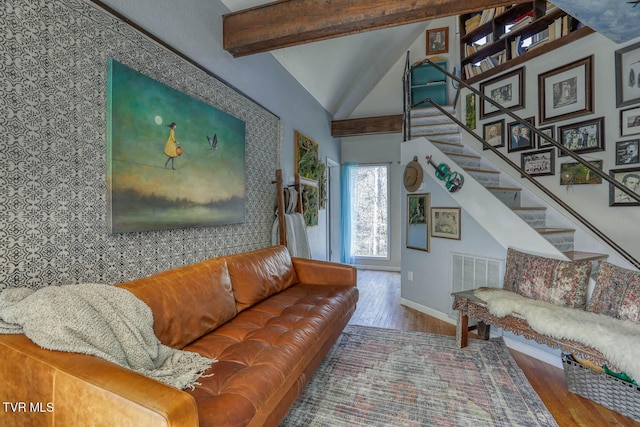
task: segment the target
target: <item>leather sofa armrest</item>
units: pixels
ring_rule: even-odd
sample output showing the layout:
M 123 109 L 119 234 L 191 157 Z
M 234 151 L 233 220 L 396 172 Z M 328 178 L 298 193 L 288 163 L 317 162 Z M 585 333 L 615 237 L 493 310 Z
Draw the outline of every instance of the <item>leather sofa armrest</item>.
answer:
M 356 286 L 357 276 L 357 271 L 353 266 L 325 261 L 312 260 L 301 258 L 292 257 L 293 265 L 300 283 L 324 285 L 349 285 Z
M 0 367 L 0 399 L 4 402 L 15 402 L 16 407 L 6 406 L 0 409 L 0 425 L 16 425 L 51 426 L 55 425 L 76 426 L 84 425 L 105 426 L 121 425 L 132 426 L 198 426 L 198 413 L 195 401 L 188 393 L 144 376 L 94 356 L 45 350 L 40 348 L 23 335 L 0 335 L 0 357 L 3 361 Z M 26 410 L 22 411 L 17 405 L 24 401 Z

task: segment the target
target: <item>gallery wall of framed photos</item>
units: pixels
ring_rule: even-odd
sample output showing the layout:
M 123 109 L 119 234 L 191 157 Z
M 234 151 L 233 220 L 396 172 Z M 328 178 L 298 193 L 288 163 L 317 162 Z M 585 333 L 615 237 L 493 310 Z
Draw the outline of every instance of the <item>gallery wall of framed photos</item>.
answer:
M 545 136 L 552 139 L 601 171 L 640 194 L 640 38 L 621 44 L 615 43 L 598 33 L 593 33 L 568 45 L 562 46 L 474 83 L 473 87 L 532 125 Z M 478 115 L 475 133 L 530 174 L 593 224 L 625 247 L 638 246 L 620 228 L 632 229 L 640 218 L 639 210 L 630 208 L 640 206 L 635 200 L 623 200 L 623 192 L 555 147 L 545 137 L 531 134 L 523 124 L 485 100 L 478 99 Z M 471 137 L 465 137 L 465 142 L 471 145 L 492 161 L 502 162 L 489 148 Z M 520 173 L 506 166 L 504 170 L 525 187 L 544 198 L 544 194 L 522 177 Z M 471 91 L 463 90 L 462 97 Z

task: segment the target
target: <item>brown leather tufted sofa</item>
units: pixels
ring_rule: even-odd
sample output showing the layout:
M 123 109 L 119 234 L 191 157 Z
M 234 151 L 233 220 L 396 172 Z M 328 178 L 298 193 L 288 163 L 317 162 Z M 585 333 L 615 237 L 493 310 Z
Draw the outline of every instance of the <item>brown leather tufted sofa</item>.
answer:
M 0 426 L 19 426 L 277 426 L 354 313 L 358 297 L 355 269 L 345 265 L 290 257 L 285 247 L 278 246 L 252 252 L 216 258 L 118 285 L 129 290 L 149 305 L 153 311 L 155 333 L 164 344 L 218 359 L 199 381 L 201 385 L 192 390 L 179 390 L 93 356 L 45 350 L 38 347 L 23 335 L 0 335 L 0 400 L 11 403 L 0 408 Z

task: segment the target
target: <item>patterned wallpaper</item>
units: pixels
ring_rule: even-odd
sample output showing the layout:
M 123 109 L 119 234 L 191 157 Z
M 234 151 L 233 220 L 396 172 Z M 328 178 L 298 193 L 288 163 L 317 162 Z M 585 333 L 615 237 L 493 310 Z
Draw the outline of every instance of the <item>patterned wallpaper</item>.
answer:
M 91 3 L 80 0 L 3 0 L 0 4 L 0 161 L 0 288 L 23 286 L 35 288 L 47 285 L 86 282 L 117 283 L 216 256 L 270 246 L 275 202 L 274 178 L 280 141 L 280 120 L 268 111 Z M 107 231 L 106 172 L 106 115 L 105 111 L 107 58 L 113 58 L 157 80 L 246 121 L 246 178 L 245 223 L 226 226 L 110 235 Z

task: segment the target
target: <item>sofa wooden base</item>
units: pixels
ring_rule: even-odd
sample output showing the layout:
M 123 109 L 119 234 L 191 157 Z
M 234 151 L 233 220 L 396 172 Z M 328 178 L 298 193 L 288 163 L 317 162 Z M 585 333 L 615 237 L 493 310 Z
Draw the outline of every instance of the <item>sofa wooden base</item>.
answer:
M 478 324 L 478 338 L 488 340 L 491 325 L 516 334 L 550 347 L 559 349 L 590 361 L 599 366 L 604 365 L 607 361 L 603 355 L 598 351 L 581 343 L 570 340 L 561 340 L 540 334 L 532 329 L 524 318 L 517 313 L 513 313 L 504 317 L 498 317 L 493 315 L 488 311 L 486 303 L 474 295 L 473 291 L 465 291 L 452 294 L 454 298 L 453 309 L 458 311 L 458 318 L 456 332 L 457 343 L 460 348 L 466 347 L 468 343 L 469 319 L 475 319 Z

